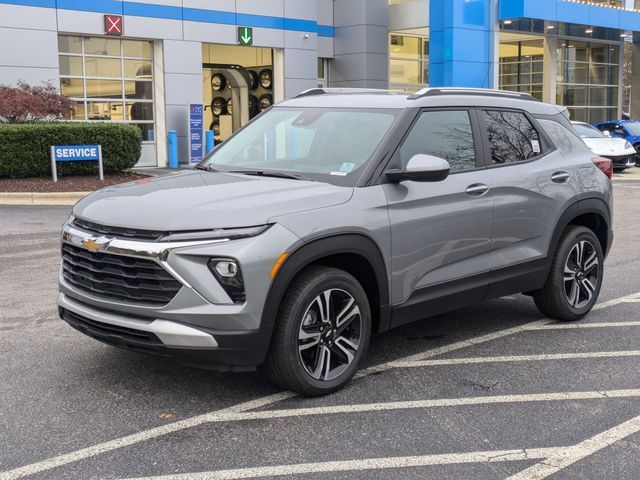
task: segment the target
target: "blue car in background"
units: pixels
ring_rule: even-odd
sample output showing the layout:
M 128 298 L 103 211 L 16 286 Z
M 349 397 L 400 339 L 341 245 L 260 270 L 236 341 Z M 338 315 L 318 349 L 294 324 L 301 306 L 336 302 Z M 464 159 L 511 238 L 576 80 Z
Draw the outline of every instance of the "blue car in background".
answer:
M 616 120 L 594 124 L 594 126 L 604 133 L 608 133 L 612 138 L 621 138 L 625 139 L 634 146 L 636 152 L 640 153 L 640 121 L 632 120 Z M 640 166 L 640 156 L 637 156 L 635 162 L 635 166 Z

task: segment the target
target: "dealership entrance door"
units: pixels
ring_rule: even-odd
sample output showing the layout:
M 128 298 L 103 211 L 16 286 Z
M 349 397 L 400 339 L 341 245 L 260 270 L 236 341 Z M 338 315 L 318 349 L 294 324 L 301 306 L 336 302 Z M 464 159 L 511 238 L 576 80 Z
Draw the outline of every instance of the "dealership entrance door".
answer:
M 274 79 L 273 58 L 273 50 L 268 48 L 235 46 L 212 44 L 203 44 L 203 96 L 205 108 L 204 123 L 206 129 L 213 130 L 216 144 L 227 139 L 236 130 L 274 103 L 274 90 L 276 82 L 281 80 Z

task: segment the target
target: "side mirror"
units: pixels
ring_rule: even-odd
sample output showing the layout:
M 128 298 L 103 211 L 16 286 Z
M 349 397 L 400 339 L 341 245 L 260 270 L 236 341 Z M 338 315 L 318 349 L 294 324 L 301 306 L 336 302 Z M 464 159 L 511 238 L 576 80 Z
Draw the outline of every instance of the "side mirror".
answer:
M 610 137 L 611 137 L 611 132 L 607 130 L 604 130 L 603 133 L 605 136 Z
M 450 165 L 445 159 L 427 154 L 415 154 L 408 162 L 404 170 L 391 170 L 386 172 L 387 177 L 393 182 L 401 182 L 407 180 L 421 182 L 437 182 L 445 180 L 449 176 L 450 170 Z

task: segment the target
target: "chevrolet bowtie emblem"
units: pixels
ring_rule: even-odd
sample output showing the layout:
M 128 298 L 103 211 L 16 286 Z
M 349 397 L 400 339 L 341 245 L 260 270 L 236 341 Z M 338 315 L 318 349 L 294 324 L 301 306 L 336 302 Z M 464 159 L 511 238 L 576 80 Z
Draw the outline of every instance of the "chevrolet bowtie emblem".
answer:
M 86 249 L 92 252 L 97 252 L 102 250 L 107 247 L 111 240 L 103 238 L 90 238 L 82 240 L 82 246 Z

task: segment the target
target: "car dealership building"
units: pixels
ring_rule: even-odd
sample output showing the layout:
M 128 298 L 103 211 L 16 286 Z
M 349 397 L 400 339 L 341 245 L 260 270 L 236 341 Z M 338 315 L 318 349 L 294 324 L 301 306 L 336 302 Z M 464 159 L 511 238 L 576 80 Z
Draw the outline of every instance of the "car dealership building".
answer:
M 180 160 L 189 161 L 189 125 L 191 106 L 204 105 L 204 128 L 213 130 L 219 142 L 271 104 L 317 86 L 388 88 L 399 91 L 414 91 L 427 86 L 487 87 L 527 92 L 544 101 L 566 105 L 575 119 L 594 123 L 620 117 L 622 110 L 624 43 L 633 41 L 634 32 L 640 31 L 640 12 L 624 8 L 623 0 L 134 0 L 0 0 L 0 84 L 53 82 L 76 103 L 69 119 L 133 123 L 142 130 L 144 141 L 140 166 L 164 166 L 167 162 L 167 131 L 177 130 Z M 640 118 L 640 98 L 632 96 L 631 115 Z M 640 81 L 640 55 L 632 75 Z

